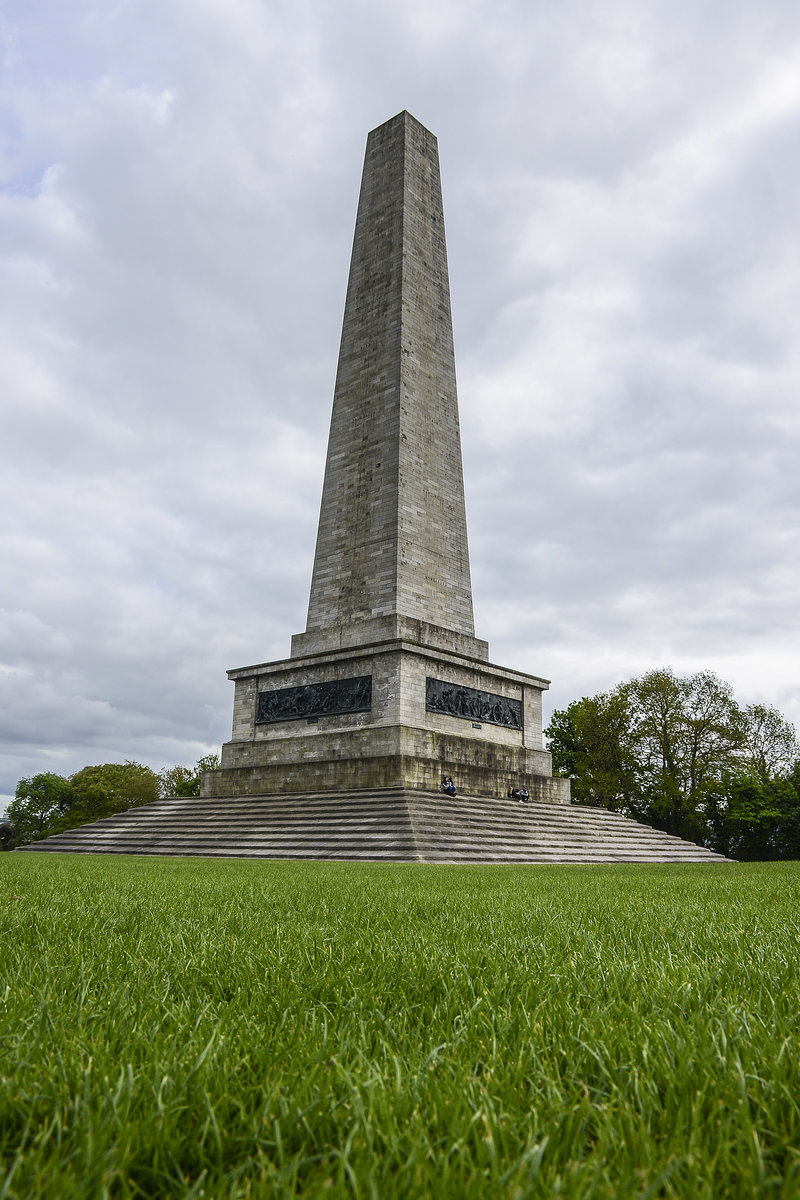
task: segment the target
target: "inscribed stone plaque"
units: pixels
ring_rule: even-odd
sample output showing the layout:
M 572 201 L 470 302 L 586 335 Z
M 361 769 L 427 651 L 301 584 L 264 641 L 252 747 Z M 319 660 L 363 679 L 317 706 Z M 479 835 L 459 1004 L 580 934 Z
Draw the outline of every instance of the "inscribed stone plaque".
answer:
M 516 729 L 522 729 L 522 703 L 518 700 L 428 677 L 426 681 L 426 710 Z
M 362 676 L 278 689 L 259 693 L 256 723 L 261 724 L 349 713 L 371 711 L 372 676 Z

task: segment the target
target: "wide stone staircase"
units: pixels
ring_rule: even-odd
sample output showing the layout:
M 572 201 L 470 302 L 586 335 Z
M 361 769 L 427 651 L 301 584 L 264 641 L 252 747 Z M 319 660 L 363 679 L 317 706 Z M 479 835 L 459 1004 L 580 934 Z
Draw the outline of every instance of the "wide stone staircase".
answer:
M 604 809 L 534 802 L 524 805 L 507 798 L 450 797 L 435 792 L 385 789 L 344 793 L 256 796 L 232 799 L 184 798 L 159 801 L 42 840 L 20 849 L 38 852 L 97 853 L 284 859 L 314 859 L 446 863 L 726 862 L 721 855 Z

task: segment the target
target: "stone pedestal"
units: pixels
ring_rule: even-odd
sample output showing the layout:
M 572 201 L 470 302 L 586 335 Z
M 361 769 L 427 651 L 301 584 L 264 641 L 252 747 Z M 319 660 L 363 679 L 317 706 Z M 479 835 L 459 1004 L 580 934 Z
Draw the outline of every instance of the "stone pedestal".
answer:
M 444 773 L 452 776 L 461 794 L 502 795 L 509 786 L 526 786 L 533 798 L 568 801 L 568 781 L 551 778 L 551 758 L 543 748 L 541 698 L 548 681 L 494 665 L 482 658 L 442 648 L 454 639 L 452 632 L 432 626 L 386 620 L 388 637 L 341 649 L 327 648 L 289 659 L 229 671 L 235 687 L 233 738 L 223 746 L 221 770 L 206 774 L 203 793 L 216 796 L 383 788 L 437 789 Z M 416 635 L 414 641 L 398 633 L 398 628 Z M 479 650 L 486 644 L 464 638 Z

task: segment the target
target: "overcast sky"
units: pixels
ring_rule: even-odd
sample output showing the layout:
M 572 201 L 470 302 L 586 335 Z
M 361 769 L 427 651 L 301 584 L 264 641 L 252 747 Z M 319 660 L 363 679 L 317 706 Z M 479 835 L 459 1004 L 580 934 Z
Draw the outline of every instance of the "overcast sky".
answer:
M 366 132 L 405 107 L 439 137 L 449 252 L 476 620 L 495 662 L 553 679 L 545 712 L 655 666 L 717 670 L 742 701 L 772 703 L 799 724 L 800 533 L 800 9 L 795 0 L 398 0 L 70 0 L 6 0 L 0 19 L 0 445 L 0 804 L 23 775 L 133 757 L 154 767 L 191 762 L 229 737 L 232 696 L 225 669 L 288 656 L 290 635 L 304 628 L 342 310 Z

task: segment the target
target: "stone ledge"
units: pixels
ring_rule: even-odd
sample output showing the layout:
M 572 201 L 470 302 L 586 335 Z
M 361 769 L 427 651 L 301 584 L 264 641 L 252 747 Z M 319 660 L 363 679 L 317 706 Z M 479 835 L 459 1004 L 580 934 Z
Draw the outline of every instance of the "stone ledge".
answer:
M 345 625 L 338 625 L 326 628 L 309 629 L 291 638 L 291 658 L 306 657 L 339 650 L 351 650 L 388 641 L 401 640 L 419 646 L 487 663 L 489 651 L 488 642 L 476 638 L 470 633 L 451 629 L 399 614 L 391 614 Z
M 322 735 L 278 741 L 227 743 L 223 748 L 223 767 L 204 776 L 203 796 L 242 796 L 269 793 L 298 793 L 393 788 L 400 787 L 417 790 L 436 790 L 444 774 L 452 775 L 461 794 L 505 796 L 508 786 L 526 786 L 532 796 L 562 804 L 569 803 L 569 780 L 552 778 L 550 755 L 544 751 L 399 726 L 337 732 L 328 740 Z
M 550 680 L 491 663 L 485 659 L 440 649 L 416 642 L 395 638 L 388 638 L 383 641 L 368 642 L 362 645 L 317 651 L 303 656 L 266 662 L 227 670 L 227 677 L 233 681 L 259 676 L 284 673 L 292 670 L 316 668 L 328 665 L 393 653 L 404 653 L 457 666 L 462 666 L 486 676 L 492 676 L 515 684 L 537 688 L 543 691 L 549 689 Z

